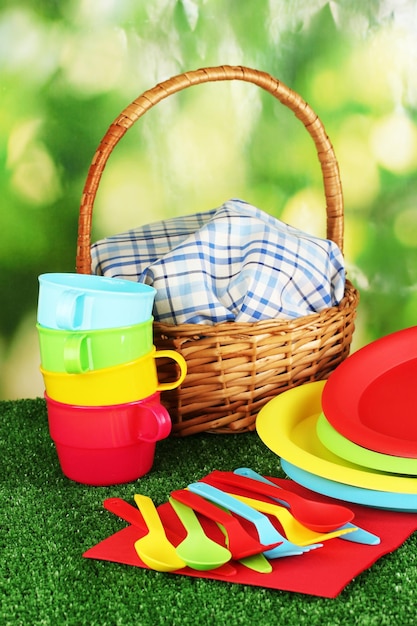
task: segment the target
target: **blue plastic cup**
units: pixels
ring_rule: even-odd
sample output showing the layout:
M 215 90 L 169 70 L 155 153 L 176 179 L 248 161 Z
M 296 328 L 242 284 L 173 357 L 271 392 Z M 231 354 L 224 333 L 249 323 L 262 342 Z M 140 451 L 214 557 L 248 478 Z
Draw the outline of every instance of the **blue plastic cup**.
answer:
M 152 286 L 131 281 L 94 275 L 70 273 L 48 273 L 39 276 L 39 292 L 37 318 L 38 323 L 43 326 L 55 329 L 76 330 L 95 330 L 128 326 L 143 323 L 151 318 L 156 291 Z

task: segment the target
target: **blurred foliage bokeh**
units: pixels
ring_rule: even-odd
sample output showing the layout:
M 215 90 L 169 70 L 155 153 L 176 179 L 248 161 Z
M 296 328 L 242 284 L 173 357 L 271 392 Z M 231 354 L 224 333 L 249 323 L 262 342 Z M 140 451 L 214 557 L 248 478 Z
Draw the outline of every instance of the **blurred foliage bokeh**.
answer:
M 91 159 L 109 124 L 130 101 L 158 82 L 183 71 L 222 64 L 245 65 L 271 73 L 303 96 L 323 121 L 338 158 L 345 197 L 345 260 L 349 276 L 362 293 L 353 348 L 417 322 L 417 6 L 415 0 L 24 0 L 3 0 L 0 10 L 0 155 L 1 161 L 0 264 L 2 295 L 0 314 L 0 399 L 41 394 L 35 323 L 39 274 L 47 271 L 74 271 L 79 202 Z M 102 179 L 94 213 L 94 239 L 164 217 L 214 208 L 231 197 L 240 197 L 294 225 L 321 236 L 325 234 L 323 190 L 315 148 L 303 125 L 285 108 L 255 86 L 239 82 L 201 85 L 166 99 L 140 119 L 114 151 Z

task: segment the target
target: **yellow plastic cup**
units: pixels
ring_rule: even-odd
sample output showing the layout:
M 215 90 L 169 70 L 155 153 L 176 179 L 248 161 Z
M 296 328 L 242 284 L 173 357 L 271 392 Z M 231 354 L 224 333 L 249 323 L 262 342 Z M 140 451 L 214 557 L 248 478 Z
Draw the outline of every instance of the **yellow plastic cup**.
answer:
M 53 372 L 40 368 L 43 378 L 47 395 L 52 399 L 58 402 L 75 405 L 90 406 L 106 406 L 134 402 L 152 395 L 157 392 L 175 389 L 182 383 L 186 375 L 187 369 L 185 360 L 181 354 L 172 350 L 157 350 L 154 346 L 152 351 L 136 360 L 113 367 L 90 371 L 78 374 L 71 374 L 59 372 Z M 173 360 L 178 364 L 179 374 L 177 380 L 159 383 L 156 365 L 156 358 L 168 358 Z

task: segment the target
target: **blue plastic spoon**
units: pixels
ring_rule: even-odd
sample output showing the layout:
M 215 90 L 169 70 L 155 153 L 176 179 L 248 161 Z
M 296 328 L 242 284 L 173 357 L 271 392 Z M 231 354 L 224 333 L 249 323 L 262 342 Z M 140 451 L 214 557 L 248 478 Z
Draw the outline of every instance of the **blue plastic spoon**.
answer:
M 264 554 L 267 558 L 276 558 L 280 557 L 300 555 L 313 548 L 321 547 L 321 544 L 314 544 L 304 548 L 295 545 L 290 542 L 276 530 L 266 515 L 257 511 L 217 488 L 203 482 L 189 484 L 188 489 L 229 510 L 254 524 L 258 534 L 260 542 L 266 545 L 280 541 L 280 545 L 270 550 L 265 551 Z

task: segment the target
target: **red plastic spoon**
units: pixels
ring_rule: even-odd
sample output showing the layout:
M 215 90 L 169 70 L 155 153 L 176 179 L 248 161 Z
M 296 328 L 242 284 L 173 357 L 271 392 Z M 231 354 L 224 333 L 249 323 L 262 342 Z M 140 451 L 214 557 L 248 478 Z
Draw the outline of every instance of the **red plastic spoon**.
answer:
M 223 472 L 215 470 L 201 481 L 222 489 L 225 485 L 245 489 L 250 492 L 274 498 L 288 505 L 294 518 L 308 528 L 317 532 L 330 532 L 351 521 L 355 514 L 348 508 L 341 505 L 322 503 L 309 500 L 287 490 L 262 483 L 247 477 L 228 472 Z

